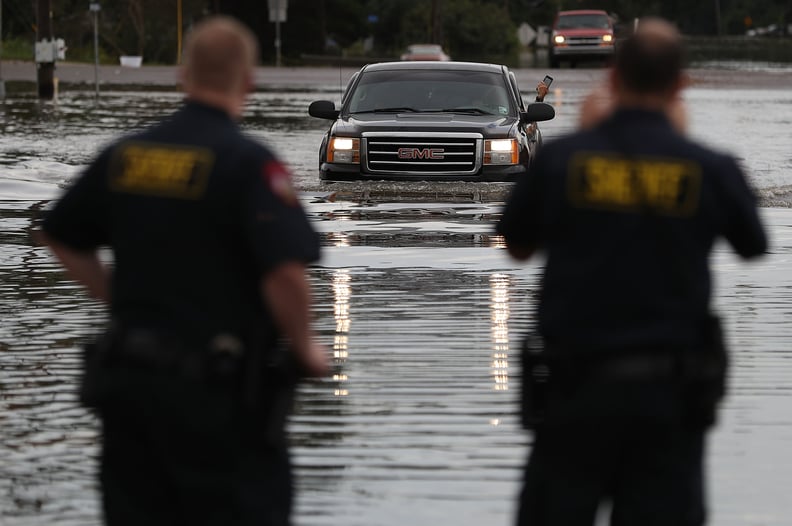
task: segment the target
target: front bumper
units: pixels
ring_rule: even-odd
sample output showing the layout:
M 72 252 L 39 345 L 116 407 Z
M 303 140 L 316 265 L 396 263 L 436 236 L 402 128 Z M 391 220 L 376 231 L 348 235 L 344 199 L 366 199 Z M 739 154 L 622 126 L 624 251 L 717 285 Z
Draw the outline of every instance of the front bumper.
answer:
M 558 57 L 607 57 L 613 55 L 614 51 L 614 46 L 590 45 L 568 45 L 566 46 L 553 46 L 552 51 L 552 55 Z
M 515 181 L 528 171 L 527 166 L 521 164 L 513 165 L 492 165 L 482 166 L 477 173 L 469 175 L 419 174 L 400 172 L 380 173 L 373 174 L 362 171 L 360 165 L 344 164 L 338 164 L 323 162 L 320 166 L 320 179 L 324 181 L 350 181 L 361 180 L 378 181 L 382 180 L 405 181 L 449 181 L 510 182 Z

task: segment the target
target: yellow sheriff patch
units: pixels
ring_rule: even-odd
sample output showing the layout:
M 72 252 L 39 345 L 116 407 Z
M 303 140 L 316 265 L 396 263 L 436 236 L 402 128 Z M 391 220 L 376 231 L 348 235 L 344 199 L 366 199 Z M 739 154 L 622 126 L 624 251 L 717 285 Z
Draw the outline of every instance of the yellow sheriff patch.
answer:
M 697 163 L 685 160 L 662 158 L 630 158 L 600 153 L 579 153 L 571 159 L 569 166 L 568 193 L 570 201 L 573 205 L 583 208 L 597 208 L 638 212 L 648 210 L 665 215 L 684 216 L 694 213 L 698 206 L 701 183 L 701 168 Z
M 111 169 L 110 188 L 117 192 L 135 193 L 183 199 L 197 199 L 203 196 L 214 162 L 214 155 L 210 150 L 188 146 L 139 143 L 129 143 L 122 146 L 116 153 Z

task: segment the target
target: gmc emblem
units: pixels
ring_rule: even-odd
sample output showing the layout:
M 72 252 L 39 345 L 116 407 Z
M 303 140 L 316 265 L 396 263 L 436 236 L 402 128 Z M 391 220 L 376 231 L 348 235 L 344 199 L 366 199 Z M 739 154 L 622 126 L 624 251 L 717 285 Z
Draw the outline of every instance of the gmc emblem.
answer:
M 397 154 L 399 159 L 428 159 L 437 160 L 444 159 L 444 149 L 440 148 L 398 148 Z

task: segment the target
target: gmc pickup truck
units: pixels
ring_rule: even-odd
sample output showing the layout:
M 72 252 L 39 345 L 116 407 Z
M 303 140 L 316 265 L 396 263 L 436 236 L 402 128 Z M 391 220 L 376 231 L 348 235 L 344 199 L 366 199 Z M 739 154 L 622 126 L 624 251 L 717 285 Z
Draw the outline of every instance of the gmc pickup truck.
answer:
M 367 65 L 352 76 L 342 97 L 340 108 L 328 100 L 313 101 L 309 107 L 309 115 L 333 121 L 322 139 L 319 155 L 320 180 L 427 180 L 514 181 L 527 171 L 541 141 L 541 134 L 536 123 L 554 118 L 555 112 L 552 106 L 544 103 L 525 104 L 513 73 L 504 65 L 457 62 L 416 62 L 379 63 Z

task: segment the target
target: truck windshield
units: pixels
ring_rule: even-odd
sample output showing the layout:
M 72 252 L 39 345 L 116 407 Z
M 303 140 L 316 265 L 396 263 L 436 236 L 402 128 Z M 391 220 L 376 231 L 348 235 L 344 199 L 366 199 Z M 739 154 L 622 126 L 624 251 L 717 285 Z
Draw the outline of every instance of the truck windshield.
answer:
M 416 112 L 452 112 L 459 109 L 459 113 L 506 115 L 515 113 L 503 76 L 497 73 L 464 71 L 412 70 L 383 71 L 364 72 L 349 99 L 346 110 L 347 113 L 367 113 L 381 111 L 395 111 L 401 108 Z
M 610 24 L 608 16 L 604 14 L 577 14 L 575 15 L 565 15 L 559 16 L 556 28 L 559 29 L 580 29 L 584 28 L 589 29 L 606 29 L 610 28 Z

